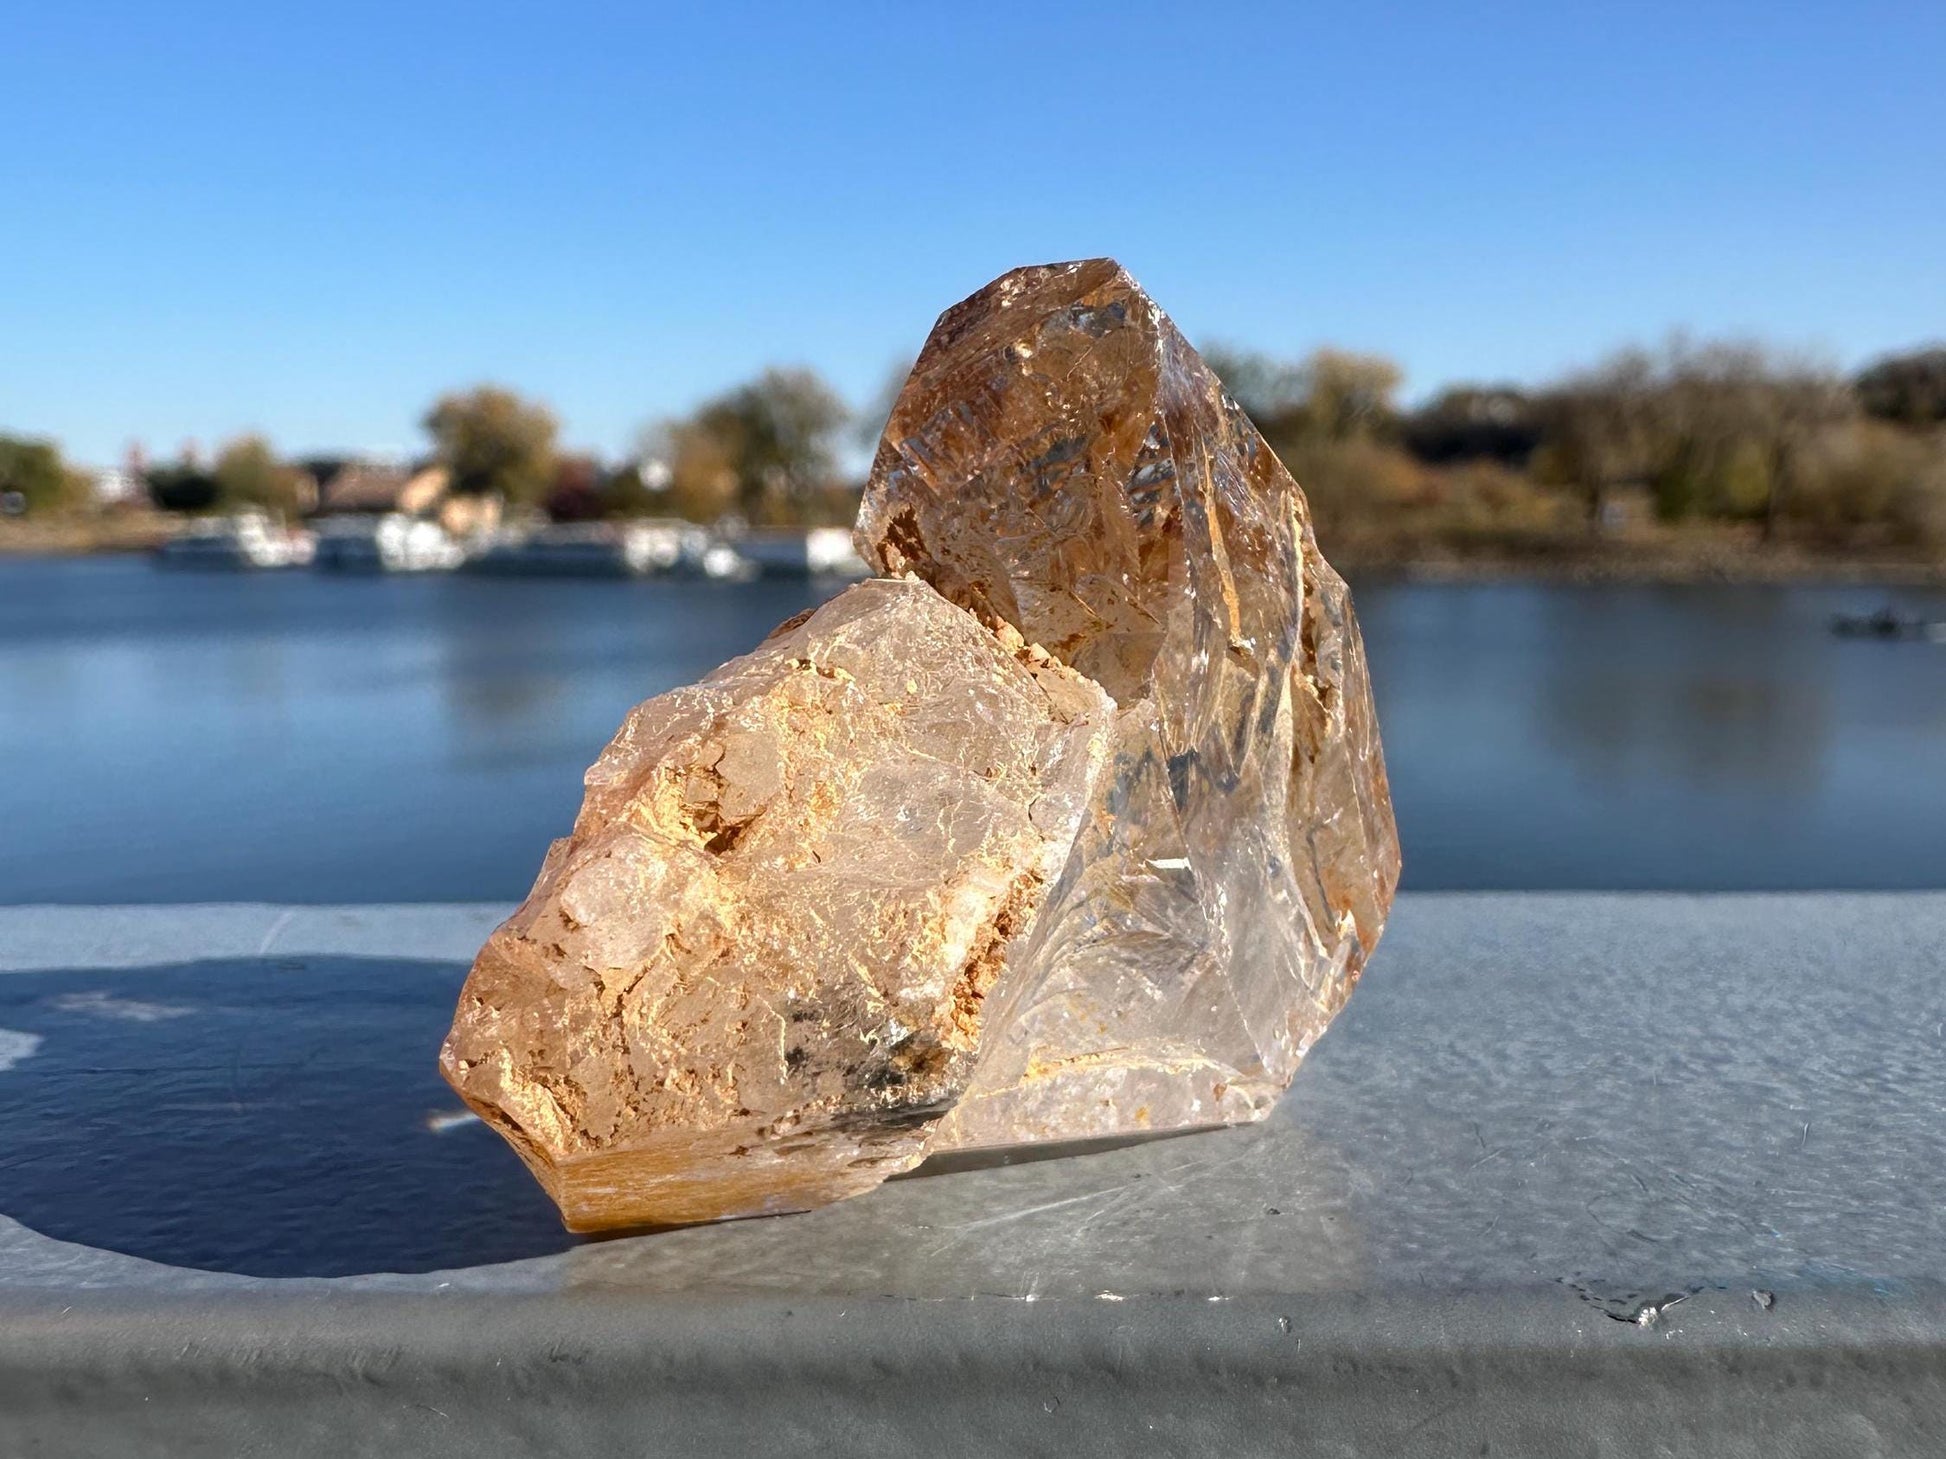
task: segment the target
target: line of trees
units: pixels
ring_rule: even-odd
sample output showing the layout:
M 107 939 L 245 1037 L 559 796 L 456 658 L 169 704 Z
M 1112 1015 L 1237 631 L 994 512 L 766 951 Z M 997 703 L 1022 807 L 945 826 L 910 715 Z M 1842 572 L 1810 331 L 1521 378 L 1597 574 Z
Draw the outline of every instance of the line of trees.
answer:
M 1849 379 L 1814 361 L 1749 343 L 1676 340 L 1657 350 L 1630 349 L 1533 391 L 1505 385 L 1451 387 L 1413 411 L 1398 408 L 1399 370 L 1382 357 L 1324 349 L 1293 365 L 1258 355 L 1212 352 L 1217 371 L 1306 489 L 1327 540 L 1375 543 L 1401 534 L 1484 544 L 1496 536 L 1559 539 L 1568 532 L 1612 532 L 1639 522 L 1735 526 L 1765 541 L 1787 539 L 1825 546 L 1946 549 L 1946 347 L 1887 357 Z
M 87 501 L 89 483 L 85 477 L 68 466 L 54 443 L 40 439 L 0 435 L 0 508 L 12 515 L 55 513 L 71 510 Z
M 855 512 L 857 484 L 844 479 L 840 447 L 854 416 L 841 396 L 814 371 L 803 368 L 775 368 L 704 403 L 687 417 L 663 421 L 643 432 L 636 455 L 616 464 L 560 447 L 558 419 L 547 406 L 499 386 L 485 385 L 441 396 L 421 419 L 430 447 L 424 464 L 444 467 L 452 495 L 496 497 L 513 508 L 538 509 L 560 521 L 671 514 L 710 523 L 735 514 L 754 524 L 848 522 Z M 191 456 L 149 466 L 144 473 L 151 501 L 164 511 L 199 512 L 260 508 L 291 516 L 316 504 L 319 479 L 343 464 L 337 460 L 280 461 L 262 437 L 250 435 L 228 444 L 207 464 Z
M 1411 411 L 1399 406 L 1400 369 L 1385 357 L 1324 348 L 1297 362 L 1217 348 L 1209 361 L 1304 486 L 1326 540 L 1357 554 L 1441 542 L 1458 547 L 1546 543 L 1661 524 L 1716 525 L 1767 541 L 1946 551 L 1946 347 L 1892 355 L 1848 378 L 1812 360 L 1748 343 L 1674 341 L 1657 350 L 1628 350 L 1534 390 L 1508 385 L 1454 385 Z M 860 416 L 814 370 L 772 369 L 644 432 L 634 455 L 619 464 L 561 449 L 557 419 L 545 406 L 493 385 L 442 396 L 424 415 L 429 464 L 444 466 L 453 495 L 488 496 L 567 521 L 657 513 L 711 522 L 732 514 L 757 525 L 849 521 L 859 484 L 845 478 L 843 443 L 882 421 L 891 393 Z M 314 507 L 324 463 L 284 460 L 261 435 L 231 440 L 207 463 L 191 455 L 145 468 L 152 504 L 178 513 L 258 507 L 290 516 Z M 0 505 L 17 514 L 67 511 L 86 499 L 85 483 L 50 443 L 0 435 Z
M 144 472 L 147 490 L 153 504 L 162 510 L 187 513 L 256 508 L 290 516 L 307 508 L 315 499 L 315 485 L 301 466 L 281 460 L 268 440 L 252 433 L 226 443 L 207 466 L 191 454 L 174 461 L 149 465 Z

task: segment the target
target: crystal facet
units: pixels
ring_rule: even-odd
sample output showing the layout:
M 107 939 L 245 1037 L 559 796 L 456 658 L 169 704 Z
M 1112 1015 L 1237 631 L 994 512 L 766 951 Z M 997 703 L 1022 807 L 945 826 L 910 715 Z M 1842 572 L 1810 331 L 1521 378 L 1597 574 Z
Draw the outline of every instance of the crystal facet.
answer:
M 1346 587 L 1319 555 L 1300 490 L 1173 325 L 1112 260 L 1010 273 L 941 316 L 892 413 L 858 519 L 858 548 L 883 575 L 784 625 L 753 653 L 636 709 L 592 770 L 573 834 L 551 848 L 533 892 L 477 959 L 441 1060 L 449 1081 L 514 1145 L 577 1229 L 693 1221 L 807 1208 L 865 1190 L 936 1151 L 1130 1135 L 1261 1117 L 1347 996 L 1380 932 L 1398 875 L 1399 855 L 1362 648 Z
M 1346 587 L 1320 555 L 1299 488 L 1174 325 L 1113 260 L 1095 260 L 1014 271 L 942 315 L 897 402 L 874 464 L 857 530 L 861 552 L 883 572 L 914 572 L 988 621 L 1007 623 L 1104 687 L 1120 705 L 1113 754 L 1077 847 L 999 1004 L 977 1076 L 935 1137 L 935 1148 L 1096 1137 L 1253 1118 L 1266 1113 L 1348 994 L 1384 924 L 1400 861 L 1363 651 Z
M 570 837 L 553 845 L 527 902 L 490 939 L 473 968 L 441 1060 L 449 1081 L 513 1144 L 577 1229 L 683 1222 L 806 1208 L 869 1188 L 924 1157 L 927 1131 L 966 1088 L 981 1041 L 983 1001 L 1061 870 L 1104 756 L 1113 706 L 1097 687 L 1005 632 L 996 634 L 916 580 L 866 582 L 779 630 L 752 654 L 637 708 L 588 774 L 586 800 Z

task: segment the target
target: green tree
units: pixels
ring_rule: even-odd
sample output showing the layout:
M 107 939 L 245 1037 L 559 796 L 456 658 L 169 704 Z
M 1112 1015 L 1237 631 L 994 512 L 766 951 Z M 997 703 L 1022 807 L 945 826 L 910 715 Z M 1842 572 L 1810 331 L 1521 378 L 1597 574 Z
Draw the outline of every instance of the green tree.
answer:
M 658 456 L 643 460 L 631 460 L 620 463 L 604 475 L 600 488 L 603 515 L 615 518 L 668 516 L 676 510 L 669 494 L 668 468 L 665 460 Z
M 18 494 L 23 500 L 25 512 L 37 514 L 67 509 L 77 504 L 82 494 L 75 474 L 67 468 L 57 447 L 48 441 L 0 435 L 0 495 Z
M 707 401 L 692 417 L 663 426 L 652 451 L 669 466 L 671 503 L 686 516 L 706 521 L 734 508 L 752 522 L 786 523 L 824 515 L 823 499 L 838 484 L 837 445 L 851 414 L 842 399 L 813 370 L 772 368 L 754 380 Z
M 450 474 L 450 490 L 461 495 L 495 495 L 514 503 L 540 503 L 555 483 L 557 420 L 549 409 L 498 386 L 482 386 L 442 397 L 425 416 L 423 425 L 434 440 L 438 459 Z
M 193 513 L 212 510 L 219 504 L 220 490 L 213 473 L 188 455 L 179 461 L 154 463 L 146 469 L 145 479 L 152 502 L 159 509 L 172 512 Z
M 720 440 L 691 417 L 662 422 L 644 432 L 640 442 L 641 461 L 659 466 L 666 475 L 659 493 L 661 508 L 671 514 L 697 523 L 710 524 L 737 508 L 739 483 L 731 445 Z
M 218 503 L 227 508 L 255 507 L 278 513 L 293 513 L 304 509 L 307 478 L 301 471 L 279 460 L 269 443 L 261 436 L 247 435 L 224 445 L 210 474 Z

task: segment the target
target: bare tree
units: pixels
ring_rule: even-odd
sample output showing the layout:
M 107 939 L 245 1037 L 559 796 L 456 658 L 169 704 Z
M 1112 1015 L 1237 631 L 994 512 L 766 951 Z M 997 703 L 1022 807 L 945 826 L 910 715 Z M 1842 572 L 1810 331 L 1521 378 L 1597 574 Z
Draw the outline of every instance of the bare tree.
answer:
M 1652 465 L 1655 445 L 1656 371 L 1650 356 L 1640 350 L 1624 350 L 1588 372 L 1573 375 L 1544 394 L 1540 404 L 1545 439 L 1537 460 L 1537 473 L 1545 480 L 1583 492 L 1590 529 L 1599 531 L 1610 492 L 1621 486 L 1646 479 Z
M 1396 414 L 1395 397 L 1403 377 L 1398 365 L 1383 356 L 1324 347 L 1313 352 L 1300 367 L 1304 411 L 1312 432 L 1337 441 L 1371 437 L 1390 425 Z

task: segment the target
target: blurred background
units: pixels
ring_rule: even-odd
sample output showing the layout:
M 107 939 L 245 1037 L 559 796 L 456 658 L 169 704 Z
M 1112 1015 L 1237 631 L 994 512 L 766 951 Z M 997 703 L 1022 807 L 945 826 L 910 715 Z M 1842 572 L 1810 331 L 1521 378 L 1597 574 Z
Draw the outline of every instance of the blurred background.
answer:
M 84 4 L 9 15 L 0 131 L 0 903 L 516 899 L 578 805 L 580 776 L 632 703 L 704 672 L 847 580 L 846 527 L 892 396 L 938 311 L 1017 264 L 1115 255 L 1198 343 L 1308 491 L 1324 550 L 1352 580 L 1369 645 L 1411 888 L 1946 887 L 1946 89 L 1946 9 L 1834 2 L 1797 5 L 1317 5 L 655 6 Z

